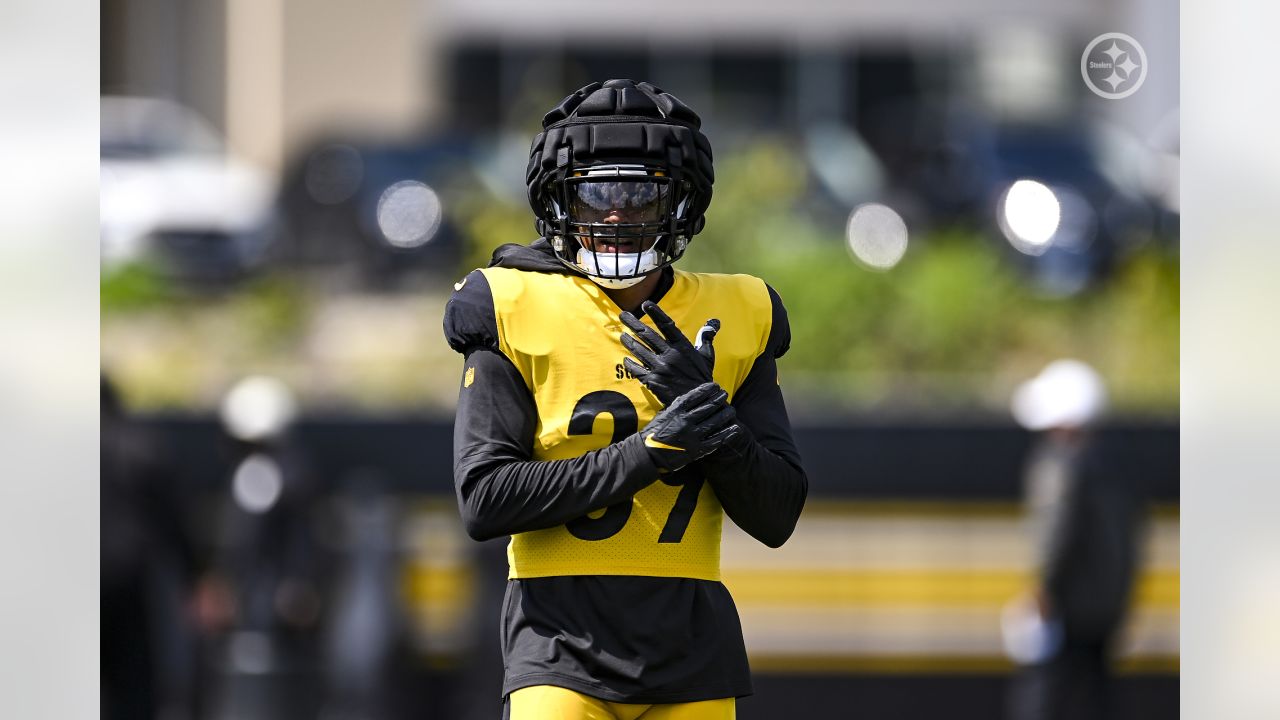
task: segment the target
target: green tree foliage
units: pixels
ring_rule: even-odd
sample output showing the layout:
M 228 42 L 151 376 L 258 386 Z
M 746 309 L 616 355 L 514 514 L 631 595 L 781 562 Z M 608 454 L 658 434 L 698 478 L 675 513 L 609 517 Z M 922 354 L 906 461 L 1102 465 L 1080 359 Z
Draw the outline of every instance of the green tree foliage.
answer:
M 806 170 L 781 141 L 758 138 L 740 149 L 723 151 L 718 158 L 716 190 L 705 231 L 696 237 L 680 267 L 688 270 L 750 273 L 766 279 L 786 301 L 792 330 L 791 350 L 780 366 L 794 405 L 916 413 L 987 410 L 1003 412 L 1013 388 L 1055 358 L 1074 357 L 1093 364 L 1108 379 L 1116 406 L 1124 412 L 1177 412 L 1179 284 L 1177 255 L 1149 245 L 1123 259 L 1111 275 L 1080 294 L 1062 299 L 1042 296 L 1021 276 L 1005 243 L 973 232 L 913 233 L 903 260 L 889 271 L 872 271 L 854 261 L 846 245 L 841 220 L 824 219 L 807 207 Z M 104 362 L 116 364 L 132 397 L 156 407 L 206 404 L 237 373 L 272 369 L 293 377 L 302 392 L 357 406 L 450 402 L 455 393 L 457 360 L 438 335 L 439 313 L 389 298 L 353 299 L 368 327 L 413 328 L 411 343 L 365 337 L 345 354 L 329 347 L 340 319 L 354 312 L 350 306 L 289 276 L 264 276 L 217 295 L 197 295 L 175 288 L 155 268 L 142 264 L 104 272 L 101 284 Z M 443 192 L 467 243 L 457 275 L 486 264 L 496 245 L 535 238 L 527 205 L 493 197 L 483 184 L 462 176 Z M 441 308 L 449 287 L 430 290 L 425 305 Z M 375 389 L 352 378 L 352 373 L 380 377 Z M 405 375 L 387 369 L 402 366 L 414 369 Z M 395 319 L 410 312 L 411 324 Z
M 1124 259 L 1113 275 L 1075 297 L 1042 297 L 1019 273 L 1002 241 L 967 231 L 911 236 L 906 257 L 890 271 L 872 271 L 854 261 L 844 241 L 843 228 L 822 224 L 803 208 L 805 170 L 781 143 L 764 141 L 719 160 L 715 195 L 705 231 L 692 244 L 683 265 L 688 269 L 756 274 L 766 279 L 787 302 L 793 337 L 792 348 L 783 370 L 806 393 L 857 405 L 931 408 L 980 404 L 1002 408 L 1013 386 L 1056 358 L 1075 357 L 1095 365 L 1109 380 L 1117 405 L 1126 410 L 1168 412 L 1178 403 L 1178 264 L 1175 255 L 1149 247 Z

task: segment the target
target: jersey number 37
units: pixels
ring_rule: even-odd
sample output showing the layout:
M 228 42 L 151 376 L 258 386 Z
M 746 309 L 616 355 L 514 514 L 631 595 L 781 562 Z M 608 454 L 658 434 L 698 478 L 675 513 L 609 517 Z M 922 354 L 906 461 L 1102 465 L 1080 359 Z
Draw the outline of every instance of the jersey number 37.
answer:
M 613 417 L 613 432 L 611 443 L 616 443 L 638 432 L 638 412 L 630 399 L 616 391 L 602 390 L 589 393 L 581 398 L 575 405 L 568 428 L 568 435 L 591 435 L 596 416 L 608 412 Z M 658 543 L 680 543 L 693 515 L 704 480 L 700 474 L 687 470 L 662 475 L 661 479 L 666 485 L 682 487 L 658 539 Z M 607 539 L 621 531 L 629 519 L 632 511 L 633 497 L 609 506 L 600 517 L 582 516 L 566 523 L 565 527 L 574 536 L 582 540 L 595 541 Z

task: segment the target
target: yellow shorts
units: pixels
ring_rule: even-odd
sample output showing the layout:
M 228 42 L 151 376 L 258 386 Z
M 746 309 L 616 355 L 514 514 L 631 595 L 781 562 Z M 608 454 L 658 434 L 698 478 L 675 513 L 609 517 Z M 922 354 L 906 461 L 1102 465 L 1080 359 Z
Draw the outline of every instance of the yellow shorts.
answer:
M 606 701 L 585 695 L 562 687 L 543 685 L 518 689 L 509 695 L 509 720 L 733 720 L 736 716 L 736 705 L 734 697 L 694 702 L 670 704 L 635 704 Z

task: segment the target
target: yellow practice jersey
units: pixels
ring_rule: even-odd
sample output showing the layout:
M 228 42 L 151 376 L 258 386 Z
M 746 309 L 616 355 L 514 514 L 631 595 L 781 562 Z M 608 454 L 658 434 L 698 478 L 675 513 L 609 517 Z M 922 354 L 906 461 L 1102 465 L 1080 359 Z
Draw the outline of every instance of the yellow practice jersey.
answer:
M 482 271 L 491 289 L 499 350 L 514 364 L 534 398 L 538 415 L 533 450 L 535 461 L 573 458 L 618 441 L 644 428 L 663 406 L 625 370 L 622 359 L 630 356 L 619 339 L 626 329 L 619 319 L 620 310 L 597 284 L 581 276 L 491 267 Z M 720 580 L 719 557 L 723 513 L 713 490 L 695 470 L 688 469 L 662 477 L 627 501 L 599 510 L 560 526 L 513 535 L 508 551 L 511 579 L 567 575 L 638 575 Z M 773 316 L 769 291 L 762 280 L 749 276 L 676 272 L 670 289 L 657 302 L 690 339 L 710 317 L 722 321 L 715 339 L 714 378 L 732 397 L 768 344 Z

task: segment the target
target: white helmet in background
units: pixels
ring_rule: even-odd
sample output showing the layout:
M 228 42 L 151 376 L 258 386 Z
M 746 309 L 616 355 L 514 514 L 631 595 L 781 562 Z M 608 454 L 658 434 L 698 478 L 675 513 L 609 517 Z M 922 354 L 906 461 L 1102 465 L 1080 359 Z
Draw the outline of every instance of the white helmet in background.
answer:
M 1107 391 L 1100 375 L 1086 363 L 1071 359 L 1062 359 L 1051 363 L 1035 377 L 1019 386 L 1012 397 L 1011 410 L 1016 421 L 1028 430 L 1039 431 L 1055 428 L 1076 428 L 1085 426 L 1096 420 L 1107 407 Z

